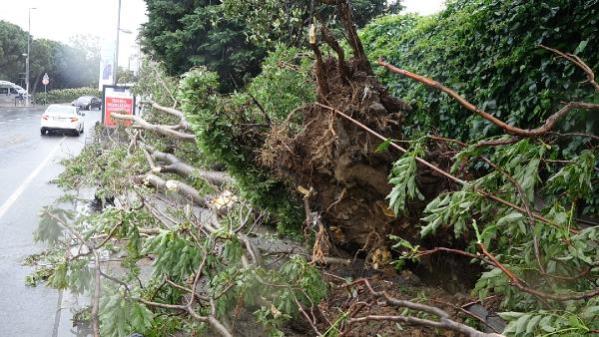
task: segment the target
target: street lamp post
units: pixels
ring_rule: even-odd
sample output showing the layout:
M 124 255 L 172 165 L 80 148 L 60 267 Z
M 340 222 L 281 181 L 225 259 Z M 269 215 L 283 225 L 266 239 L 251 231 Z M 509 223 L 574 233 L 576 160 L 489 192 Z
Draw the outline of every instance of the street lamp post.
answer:
M 119 51 L 120 37 L 120 33 L 132 34 L 132 31 L 125 29 L 121 29 L 120 25 L 121 13 L 121 0 L 118 0 L 118 6 L 117 25 L 116 46 L 115 50 L 115 54 L 113 84 L 117 85 L 118 80 L 117 79 L 118 71 Z
M 119 42 L 121 27 L 120 29 L 121 8 L 121 0 L 118 0 L 118 5 L 117 26 L 116 44 L 115 53 L 115 57 L 113 77 L 114 85 L 117 85 L 118 63 L 119 49 Z
M 30 51 L 31 29 L 31 10 L 35 10 L 37 8 L 29 8 L 28 11 L 28 33 L 27 38 L 28 36 L 27 47 L 26 68 L 26 82 L 27 100 L 26 105 L 29 105 L 30 99 L 29 94 L 30 94 L 29 90 L 30 84 L 29 74 L 30 70 Z

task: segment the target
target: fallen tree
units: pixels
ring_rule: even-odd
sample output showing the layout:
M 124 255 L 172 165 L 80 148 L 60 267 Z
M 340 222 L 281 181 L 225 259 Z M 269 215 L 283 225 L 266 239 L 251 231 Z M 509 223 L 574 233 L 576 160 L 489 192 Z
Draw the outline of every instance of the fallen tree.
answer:
M 423 304 L 397 295 L 397 282 L 378 276 L 352 283 L 328 269 L 321 274 L 316 266 L 330 264 L 350 269 L 352 279 L 379 269 L 432 266 L 432 273 L 444 283 L 467 283 L 460 278 L 471 263 L 479 272 L 474 292 L 487 307 L 489 297 L 497 300 L 492 309 L 508 310 L 502 315 L 509 323 L 503 335 L 530 335 L 538 332 L 596 334 L 598 228 L 593 213 L 582 211 L 594 205 L 593 183 L 597 176 L 597 147 L 595 134 L 560 132 L 560 123 L 595 103 L 579 103 L 553 115 L 539 128 L 516 127 L 473 105 L 456 92 L 432 80 L 381 63 L 384 67 L 418 80 L 451 95 L 476 114 L 505 127 L 506 135 L 475 141 L 454 139 L 430 132 L 410 139 L 403 135 L 412 106 L 391 96 L 375 77 L 353 24 L 348 1 L 325 1 L 336 6 L 354 56 L 347 55 L 325 23 L 313 23 L 310 42 L 315 61 L 312 82 L 301 73 L 304 62 L 293 57 L 270 63 L 257 83 L 276 82 L 267 94 L 250 90 L 227 96 L 216 94 L 217 76 L 203 68 L 194 69 L 183 77 L 177 97 L 160 77 L 152 81 L 162 87 L 163 102 L 147 102 L 150 113 L 143 117 L 116 115 L 116 119 L 135 122 L 127 131 L 100 130 L 97 143 L 69 164 L 60 182 L 67 187 L 98 184 L 98 197 L 113 204 L 98 214 L 80 216 L 49 208 L 39 229 L 39 237 L 51 237 L 70 253 L 58 255 L 50 281 L 55 287 L 73 287 L 93 277 L 92 319 L 96 332 L 120 336 L 137 330 L 163 334 L 204 329 L 226 337 L 247 332 L 243 316 L 263 323 L 254 334 L 337 336 L 359 335 L 359 326 L 383 322 L 397 332 L 396 322 L 425 327 L 426 333 L 435 334 L 439 328 L 471 336 L 500 336 L 501 331 L 489 332 L 453 316 L 452 305 L 467 312 L 462 304 Z M 310 248 L 278 241 L 263 242 L 264 224 L 275 222 L 284 234 L 303 232 L 305 242 L 314 243 Z M 106 243 L 122 257 L 125 275 L 114 272 L 109 260 L 101 260 Z M 316 102 L 288 97 L 293 86 L 314 85 Z M 557 52 L 582 70 L 592 84 L 595 75 L 580 57 Z M 348 291 L 339 303 L 325 296 L 339 287 Z M 139 267 L 151 261 L 153 272 L 149 280 L 140 277 Z M 564 139 L 586 139 L 565 150 Z M 298 331 L 284 324 L 290 320 L 304 323 Z M 228 173 L 211 171 L 212 165 L 227 168 Z M 72 234 L 60 241 L 56 235 L 65 231 Z M 273 64 L 284 71 L 266 72 Z M 485 325 L 486 318 L 470 315 Z M 102 291 L 100 283 L 114 285 Z M 71 254 L 73 241 L 78 253 Z

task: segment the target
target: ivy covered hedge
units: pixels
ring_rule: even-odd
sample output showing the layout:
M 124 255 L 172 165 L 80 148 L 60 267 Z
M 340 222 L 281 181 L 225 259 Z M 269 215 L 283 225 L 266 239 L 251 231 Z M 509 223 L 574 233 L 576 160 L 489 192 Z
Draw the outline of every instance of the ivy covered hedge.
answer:
M 381 17 L 364 28 L 361 34 L 367 52 L 373 61 L 380 58 L 407 70 L 432 78 L 455 90 L 475 104 L 509 123 L 525 128 L 537 126 L 560 107 L 560 102 L 576 100 L 599 101 L 599 97 L 584 81 L 585 75 L 569 62 L 555 58 L 552 53 L 539 47 L 543 45 L 578 55 L 593 69 L 599 69 L 599 0 L 549 0 L 537 1 L 515 0 L 453 0 L 448 2 L 446 11 L 431 17 L 419 17 L 412 15 L 400 15 Z M 447 96 L 408 79 L 403 79 L 380 68 L 376 71 L 396 96 L 412 101 L 417 109 L 407 117 L 409 130 L 436 130 L 447 136 L 465 139 L 477 139 L 498 134 L 500 130 L 460 106 Z M 597 128 L 597 118 L 587 112 L 573 114 L 559 125 L 562 131 L 590 131 Z
M 414 181 L 420 171 L 415 159 L 423 146 L 430 152 L 440 141 L 453 148 L 445 158 L 435 157 L 436 162 L 453 162 L 451 173 L 463 180 L 458 190 L 447 190 L 428 203 L 418 223 L 423 238 L 449 236 L 469 242 L 466 251 L 494 255 L 505 265 L 487 264 L 473 291 L 481 298 L 499 294 L 501 315 L 509 324 L 502 334 L 509 336 L 574 336 L 595 335 L 598 330 L 599 299 L 597 295 L 597 283 L 599 191 L 596 183 L 599 176 L 599 154 L 596 136 L 599 126 L 596 110 L 576 110 L 560 121 L 554 131 L 563 135 L 547 133 L 529 138 L 508 137 L 503 130 L 461 106 L 446 94 L 378 67 L 376 72 L 395 96 L 409 100 L 414 108 L 403 125 L 407 138 L 412 139 L 411 150 L 396 162 L 391 177 L 390 208 L 400 215 L 406 215 L 407 201 L 418 198 L 418 186 Z M 429 18 L 410 15 L 381 17 L 370 24 L 360 33 L 371 61 L 382 58 L 398 67 L 435 80 L 455 90 L 469 101 L 503 121 L 523 129 L 539 127 L 568 101 L 599 103 L 599 92 L 586 82 L 585 72 L 540 46 L 545 46 L 576 55 L 599 73 L 599 1 L 593 0 L 450 0 L 445 11 Z M 510 142 L 493 146 L 480 146 L 479 140 L 501 135 Z M 418 249 L 399 239 L 400 261 Z M 422 137 L 423 133 L 456 138 L 460 141 L 437 137 Z M 489 199 L 487 193 L 506 201 L 502 203 Z M 565 137 L 562 133 L 575 131 L 577 136 Z M 417 260 L 422 251 L 411 256 Z M 517 288 L 518 283 L 530 286 Z

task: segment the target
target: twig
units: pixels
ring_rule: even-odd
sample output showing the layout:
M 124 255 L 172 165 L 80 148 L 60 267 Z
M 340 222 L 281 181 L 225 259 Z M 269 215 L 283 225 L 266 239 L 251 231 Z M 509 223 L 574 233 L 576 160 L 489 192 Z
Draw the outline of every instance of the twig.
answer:
M 496 259 L 493 255 L 488 252 L 486 248 L 482 243 L 478 243 L 477 245 L 482 253 L 498 268 L 507 276 L 513 286 L 522 291 L 543 299 L 547 299 L 559 301 L 580 300 L 586 300 L 599 295 L 599 287 L 594 290 L 582 293 L 566 294 L 557 294 L 547 293 L 530 288 L 524 284 L 522 280 L 516 276 L 507 268 Z
M 315 323 L 304 310 L 301 303 L 294 297 L 294 302 L 295 300 L 296 305 L 301 313 L 304 317 L 307 322 L 309 323 L 316 335 L 320 337 L 323 336 L 316 326 Z
M 249 95 L 253 102 L 259 109 L 262 113 L 268 126 L 272 125 L 272 122 L 268 114 L 262 105 L 253 94 L 251 94 L 248 90 L 247 94 Z
M 573 63 L 578 67 L 585 73 L 587 77 L 587 81 L 599 92 L 599 84 L 595 80 L 595 75 L 591 68 L 581 59 L 576 55 L 569 53 L 565 53 L 555 49 L 542 45 L 539 46 L 560 56 Z
M 100 337 L 99 310 L 99 304 L 101 289 L 101 268 L 99 255 L 90 243 L 77 231 L 70 226 L 61 218 L 50 212 L 46 212 L 47 215 L 56 221 L 58 225 L 68 231 L 82 243 L 88 247 L 94 256 L 95 262 L 95 283 L 94 292 L 92 298 L 92 307 L 91 311 L 92 327 L 94 333 L 94 337 Z
M 520 183 L 514 178 L 506 171 L 502 168 L 497 165 L 487 158 L 483 156 L 481 157 L 483 161 L 505 176 L 512 184 L 516 189 L 520 199 L 526 211 L 529 221 L 530 230 L 533 235 L 533 243 L 535 256 L 540 270 L 542 274 L 546 274 L 545 269 L 542 263 L 541 259 L 541 255 L 538 238 L 534 231 L 535 225 L 535 220 L 530 207 L 529 202 Z
M 559 294 L 547 293 L 528 287 L 523 280 L 518 277 L 511 271 L 497 260 L 497 258 L 490 253 L 482 243 L 476 243 L 483 256 L 478 255 L 455 249 L 440 247 L 421 252 L 417 255 L 418 257 L 437 253 L 441 252 L 445 252 L 468 257 L 478 259 L 501 270 L 508 278 L 511 285 L 522 291 L 530 294 L 544 300 L 546 299 L 560 301 L 576 300 L 589 299 L 596 296 L 599 296 L 599 288 L 584 293 L 566 294 Z M 549 276 L 556 276 L 554 275 L 543 274 Z M 583 276 L 583 274 L 577 276 Z
M 462 323 L 457 322 L 451 319 L 449 314 L 442 309 L 424 304 L 398 299 L 391 296 L 384 291 L 375 291 L 367 279 L 361 279 L 345 286 L 352 286 L 360 284 L 365 285 L 369 292 L 374 296 L 385 301 L 387 305 L 398 307 L 402 307 L 430 314 L 439 318 L 439 321 L 435 321 L 408 316 L 398 315 L 370 315 L 361 317 L 351 318 L 347 322 L 351 324 L 370 321 L 393 321 L 454 331 L 465 334 L 470 337 L 502 337 L 503 335 L 495 333 L 485 333 L 475 329 Z
M 173 103 L 173 107 L 177 105 L 177 101 L 173 93 L 169 87 L 164 81 L 158 70 L 157 65 L 157 63 L 152 62 L 152 69 L 153 69 L 156 76 L 155 76 L 158 80 L 165 90 L 169 95 Z

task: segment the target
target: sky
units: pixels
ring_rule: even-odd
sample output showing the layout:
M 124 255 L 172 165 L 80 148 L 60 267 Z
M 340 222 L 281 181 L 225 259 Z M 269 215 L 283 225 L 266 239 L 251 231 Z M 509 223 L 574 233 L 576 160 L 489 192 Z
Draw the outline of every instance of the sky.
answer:
M 47 38 L 67 43 L 76 35 L 94 35 L 106 39 L 114 39 L 116 34 L 116 23 L 118 0 L 0 0 L 0 19 L 16 24 L 27 31 L 28 17 L 28 8 L 33 7 L 38 8 L 31 11 L 31 32 L 34 38 Z M 119 64 L 126 66 L 130 55 L 135 53 L 139 49 L 135 45 L 137 31 L 143 23 L 147 21 L 145 4 L 144 0 L 122 0 L 121 17 L 121 29 L 133 31 L 133 34 L 120 33 L 120 41 Z M 402 0 L 407 12 L 414 12 L 427 15 L 440 11 L 443 7 L 444 0 Z
M 408 12 L 413 12 L 418 13 L 422 15 L 428 15 L 436 13 L 440 11 L 444 6 L 445 0 L 403 0 L 402 3 L 406 8 L 405 11 Z
M 0 0 L 0 19 L 16 24 L 26 31 L 28 23 L 28 8 L 38 8 L 31 11 L 31 33 L 34 38 L 46 38 L 67 43 L 75 35 L 92 35 L 107 39 L 116 39 L 116 20 L 118 8 L 118 0 Z M 134 46 L 138 28 L 147 20 L 145 13 L 146 9 L 144 0 L 122 0 L 121 17 L 121 29 L 130 30 L 133 34 L 120 33 L 120 41 L 119 64 L 126 67 L 129 56 L 139 48 Z

